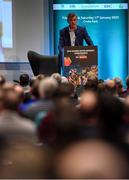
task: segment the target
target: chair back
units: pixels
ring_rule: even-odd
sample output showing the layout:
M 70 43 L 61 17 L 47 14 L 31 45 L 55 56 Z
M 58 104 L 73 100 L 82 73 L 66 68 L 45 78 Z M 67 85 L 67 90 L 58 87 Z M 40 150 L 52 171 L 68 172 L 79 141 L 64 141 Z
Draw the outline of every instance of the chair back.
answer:
M 58 56 L 56 55 L 52 56 L 46 55 L 42 55 L 34 51 L 30 51 L 32 50 L 28 51 L 27 56 L 29 61 L 34 75 L 37 76 L 38 74 L 51 75 L 53 73 L 59 72 L 58 65 Z

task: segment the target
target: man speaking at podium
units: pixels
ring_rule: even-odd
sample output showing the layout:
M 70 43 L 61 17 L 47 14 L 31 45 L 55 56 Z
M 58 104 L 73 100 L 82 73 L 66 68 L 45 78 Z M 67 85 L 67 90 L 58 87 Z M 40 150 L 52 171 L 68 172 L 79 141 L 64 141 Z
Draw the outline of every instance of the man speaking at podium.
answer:
M 60 30 L 59 47 L 58 46 L 60 53 L 64 47 L 65 46 L 83 46 L 83 40 L 85 40 L 88 46 L 89 45 L 93 45 L 93 43 L 86 29 L 82 27 L 77 25 L 77 15 L 73 13 L 69 13 L 67 17 L 67 20 L 68 24 L 70 25 Z
M 61 72 L 62 62 L 63 52 L 64 46 L 83 46 L 83 40 L 85 40 L 87 44 L 88 45 L 93 46 L 93 43 L 85 27 L 78 26 L 77 23 L 77 15 L 73 13 L 69 13 L 67 17 L 67 21 L 69 25 L 70 26 L 64 27 L 64 28 L 60 30 L 59 43 L 58 50 L 59 48 L 59 68 Z

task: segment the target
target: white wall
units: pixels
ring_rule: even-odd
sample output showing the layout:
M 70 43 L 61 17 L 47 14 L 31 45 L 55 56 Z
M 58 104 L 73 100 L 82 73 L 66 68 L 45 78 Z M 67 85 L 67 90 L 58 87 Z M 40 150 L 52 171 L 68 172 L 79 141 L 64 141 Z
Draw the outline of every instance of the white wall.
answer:
M 48 4 L 49 0 L 12 0 L 13 6 L 13 40 L 14 44 L 13 45 L 13 49 L 7 49 L 6 59 L 7 58 L 12 63 L 0 63 L 0 73 L 4 75 L 5 76 L 7 80 L 11 81 L 15 79 L 18 79 L 20 74 L 23 73 L 28 73 L 31 77 L 33 74 L 27 58 L 27 51 L 29 50 L 33 50 L 42 54 L 50 54 L 49 41 L 49 8 Z M 13 64 L 14 61 L 18 62 L 22 62 L 20 63 L 15 63 Z
M 21 61 L 27 60 L 26 54 L 29 49 L 39 52 L 41 52 L 42 46 L 42 42 L 43 38 L 42 33 L 43 35 L 43 1 L 41 0 L 13 0 L 13 10 L 14 36 L 14 46 L 16 50 L 16 55 L 19 59 Z
M 6 49 L 6 59 L 8 59 L 8 61 L 23 61 L 21 62 L 27 61 L 27 57 L 26 55 L 28 50 L 33 50 L 40 53 L 45 54 L 50 54 L 49 41 L 49 11 L 48 0 L 12 0 L 13 6 L 12 15 L 13 13 L 13 40 L 14 44 L 13 45 L 13 49 Z

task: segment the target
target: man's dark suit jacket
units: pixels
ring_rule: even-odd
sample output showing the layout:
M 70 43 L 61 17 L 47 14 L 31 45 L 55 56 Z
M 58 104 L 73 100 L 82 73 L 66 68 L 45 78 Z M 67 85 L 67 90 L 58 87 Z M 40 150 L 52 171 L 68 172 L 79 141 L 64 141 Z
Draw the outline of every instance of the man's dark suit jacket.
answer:
M 77 26 L 77 28 L 75 32 L 75 46 L 83 46 L 83 39 L 85 40 L 88 45 L 93 45 L 93 43 L 89 35 L 88 34 L 87 30 L 85 30 L 87 29 L 79 26 Z M 60 30 L 60 36 L 59 43 L 59 47 L 58 47 L 60 52 L 63 50 L 61 49 L 65 47 L 63 46 L 71 46 L 70 38 L 69 27 L 69 26 L 66 27 Z

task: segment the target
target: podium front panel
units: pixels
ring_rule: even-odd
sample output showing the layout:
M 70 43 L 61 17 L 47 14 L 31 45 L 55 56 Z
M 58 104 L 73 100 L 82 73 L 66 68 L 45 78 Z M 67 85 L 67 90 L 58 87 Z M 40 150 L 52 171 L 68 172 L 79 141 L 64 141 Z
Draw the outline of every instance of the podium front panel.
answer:
M 96 67 L 97 69 L 98 61 L 98 53 L 97 46 L 76 46 L 70 47 L 72 46 L 66 46 L 65 48 L 64 46 L 63 60 L 62 65 L 63 63 L 63 75 L 67 77 L 70 74 L 71 70 L 76 70 L 77 72 L 77 73 L 81 74 L 83 70 L 86 70 L 87 68 Z

